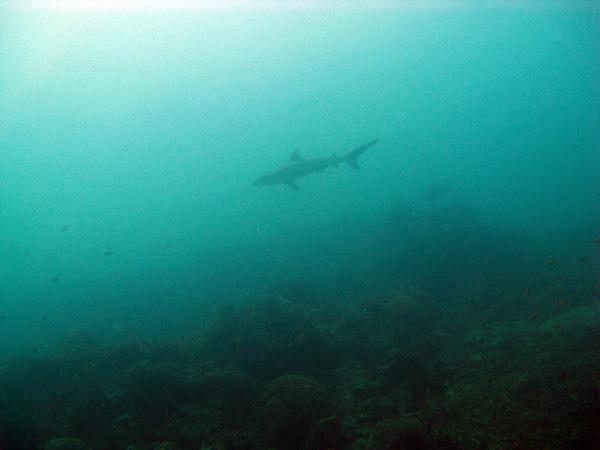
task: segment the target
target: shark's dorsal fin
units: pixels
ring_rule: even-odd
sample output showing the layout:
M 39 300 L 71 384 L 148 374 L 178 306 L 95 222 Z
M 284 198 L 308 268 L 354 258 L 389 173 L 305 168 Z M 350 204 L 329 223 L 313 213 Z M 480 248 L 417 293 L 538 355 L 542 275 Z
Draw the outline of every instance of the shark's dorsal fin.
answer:
M 296 162 L 301 161 L 304 159 L 300 156 L 299 149 L 295 149 L 291 156 L 289 160 L 289 162 Z

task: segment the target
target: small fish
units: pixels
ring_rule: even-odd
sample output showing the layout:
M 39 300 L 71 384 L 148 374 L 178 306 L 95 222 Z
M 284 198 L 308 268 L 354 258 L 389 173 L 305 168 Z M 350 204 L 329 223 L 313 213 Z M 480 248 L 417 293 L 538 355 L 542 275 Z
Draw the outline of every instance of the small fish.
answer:
M 61 276 L 59 275 L 57 275 L 53 277 L 51 281 L 54 283 L 58 282 L 59 281 L 60 281 Z
M 532 321 L 536 321 L 540 316 L 540 312 L 538 311 L 531 314 L 530 313 L 529 320 Z
M 46 321 L 48 318 L 48 316 L 46 315 L 44 315 L 40 318 L 44 321 Z
M 524 288 L 523 290 L 523 294 L 524 296 L 528 296 L 529 294 L 529 288 Z
M 70 225 L 66 224 L 68 225 L 64 225 L 60 228 L 60 232 L 66 232 L 68 229 L 69 231 Z
M 577 260 L 580 264 L 581 263 L 588 261 L 588 257 L 586 256 L 579 256 L 578 258 L 577 256 Z
M 111 250 L 107 250 L 103 252 L 103 255 L 106 256 L 110 256 L 115 254 L 115 252 Z
M 552 258 L 548 258 L 546 261 L 546 265 L 551 266 L 553 266 L 557 264 L 557 263 L 556 259 Z
M 39 349 L 35 347 L 33 348 L 30 349 L 30 350 L 32 354 L 37 355 L 39 353 Z
M 0 314 L 0 322 L 4 322 L 2 321 L 6 320 L 6 315 L 2 314 Z

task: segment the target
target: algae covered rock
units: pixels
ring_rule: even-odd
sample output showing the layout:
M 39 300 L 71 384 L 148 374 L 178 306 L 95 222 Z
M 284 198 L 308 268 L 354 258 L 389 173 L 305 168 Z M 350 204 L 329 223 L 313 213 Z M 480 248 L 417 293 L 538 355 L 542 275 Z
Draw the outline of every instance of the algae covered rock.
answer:
M 167 441 L 166 442 L 162 442 L 158 444 L 153 447 L 153 450 L 178 450 L 178 448 L 174 443 Z
M 254 405 L 256 396 L 258 392 L 254 380 L 241 371 L 229 367 L 221 369 L 216 369 L 194 374 L 194 383 L 198 398 L 203 406 L 215 412 L 213 421 L 221 426 L 238 428 L 243 426 Z
M 427 443 L 427 437 L 423 426 L 421 422 L 414 418 L 403 416 L 386 419 L 377 423 L 373 428 L 372 438 L 373 448 L 380 450 L 424 450 L 432 447 Z
M 300 306 L 282 297 L 268 297 L 239 309 L 224 308 L 213 326 L 206 335 L 207 356 L 222 365 L 232 364 L 251 375 L 271 378 L 282 374 L 304 370 L 309 367 L 327 368 L 334 364 L 335 356 L 331 348 L 331 336 L 324 330 L 316 325 L 307 312 Z
M 306 447 L 315 450 L 341 449 L 348 448 L 349 444 L 349 440 L 343 430 L 340 416 L 336 414 L 322 419 L 316 424 L 308 441 Z
M 129 366 L 121 387 L 126 391 L 123 395 L 124 401 L 135 414 L 137 418 L 144 427 L 155 427 L 168 420 L 190 397 L 190 384 L 177 365 L 150 361 L 146 361 Z
M 261 421 L 263 425 L 265 439 L 270 446 L 292 450 L 303 448 L 304 444 L 315 431 L 321 419 L 331 414 L 331 402 L 323 386 L 319 383 L 304 376 L 292 374 L 279 377 L 268 384 L 262 397 L 262 408 Z
M 92 449 L 83 442 L 78 439 L 70 437 L 65 437 L 61 438 L 56 438 L 49 441 L 44 445 L 43 450 L 90 450 Z

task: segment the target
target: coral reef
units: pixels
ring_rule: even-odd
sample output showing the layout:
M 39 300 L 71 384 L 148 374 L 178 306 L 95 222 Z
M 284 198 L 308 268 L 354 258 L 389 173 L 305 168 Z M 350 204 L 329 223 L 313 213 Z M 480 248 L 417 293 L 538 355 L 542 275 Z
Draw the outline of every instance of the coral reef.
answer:
M 237 308 L 226 307 L 212 325 L 198 333 L 199 337 L 172 344 L 143 341 L 111 346 L 100 345 L 81 330 L 68 335 L 56 358 L 32 357 L 0 362 L 0 449 L 117 449 L 310 450 L 535 449 L 593 449 L 600 438 L 597 426 L 600 415 L 600 310 L 592 288 L 580 287 L 568 305 L 548 306 L 546 298 L 561 298 L 568 275 L 554 286 L 554 274 L 522 297 L 520 309 L 514 306 L 515 289 L 465 286 L 461 292 L 465 300 L 444 305 L 414 285 L 396 285 L 343 301 L 325 299 L 305 301 L 273 291 Z M 513 305 L 499 313 L 493 309 L 487 296 L 478 294 L 491 288 L 498 303 Z M 307 295 L 310 290 L 302 283 L 291 286 Z
M 304 444 L 318 424 L 320 419 L 331 413 L 331 403 L 323 386 L 317 382 L 301 375 L 290 374 L 282 376 L 274 380 L 267 385 L 262 395 L 261 416 L 260 424 L 265 436 L 265 442 L 276 448 L 284 448 L 292 450 L 304 448 Z
M 74 438 L 67 437 L 65 438 L 56 438 L 49 441 L 44 445 L 43 450 L 91 450 L 88 446 L 78 439 Z

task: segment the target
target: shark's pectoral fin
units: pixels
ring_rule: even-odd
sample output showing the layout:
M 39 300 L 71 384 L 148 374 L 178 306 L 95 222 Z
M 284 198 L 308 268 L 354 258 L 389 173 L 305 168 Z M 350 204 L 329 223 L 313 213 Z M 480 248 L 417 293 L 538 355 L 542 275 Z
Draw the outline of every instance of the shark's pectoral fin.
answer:
M 288 187 L 289 187 L 294 190 L 299 190 L 299 188 L 297 184 L 296 184 L 294 180 L 290 180 L 285 183 Z

